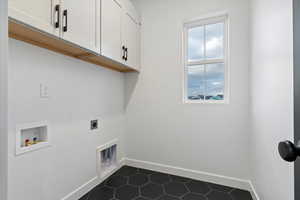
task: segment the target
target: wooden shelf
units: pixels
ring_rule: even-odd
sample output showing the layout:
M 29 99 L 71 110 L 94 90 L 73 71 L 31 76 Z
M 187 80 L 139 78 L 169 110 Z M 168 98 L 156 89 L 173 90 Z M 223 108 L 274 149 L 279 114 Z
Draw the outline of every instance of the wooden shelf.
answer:
M 80 47 L 55 36 L 43 32 L 24 24 L 18 22 L 12 19 L 9 19 L 9 37 L 18 40 L 43 48 L 62 54 L 78 59 L 91 63 L 120 72 L 130 72 L 135 71 L 134 69 L 100 55 L 99 55 L 86 49 Z

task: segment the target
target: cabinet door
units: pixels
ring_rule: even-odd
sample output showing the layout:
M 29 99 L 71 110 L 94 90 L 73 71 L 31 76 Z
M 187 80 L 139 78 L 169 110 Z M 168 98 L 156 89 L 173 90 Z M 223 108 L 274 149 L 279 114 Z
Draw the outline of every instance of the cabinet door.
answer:
M 13 18 L 26 24 L 51 34 L 59 35 L 59 27 L 55 27 L 55 22 L 57 22 L 58 18 L 59 10 L 56 11 L 55 8 L 58 8 L 60 1 L 58 0 L 8 0 L 9 10 L 9 17 Z
M 127 48 L 127 51 L 126 55 L 127 59 L 125 62 L 126 65 L 137 70 L 139 70 L 139 50 L 140 50 L 139 46 L 140 42 L 139 43 L 140 38 L 140 34 L 139 26 L 133 18 L 129 13 L 125 13 L 125 15 L 123 19 L 123 42 L 126 48 Z
M 122 56 L 123 56 L 121 36 L 121 25 L 122 11 L 122 7 L 119 1 L 115 0 L 102 0 L 102 4 L 101 6 L 102 10 L 101 33 L 101 51 L 102 55 L 119 62 L 123 62 Z
M 63 39 L 71 42 L 87 49 L 100 53 L 100 43 L 97 39 L 97 33 L 99 33 L 97 29 L 97 22 L 100 23 L 100 19 L 98 18 L 100 10 L 100 0 L 62 0 L 62 12 L 61 16 L 62 20 L 62 25 L 61 36 Z

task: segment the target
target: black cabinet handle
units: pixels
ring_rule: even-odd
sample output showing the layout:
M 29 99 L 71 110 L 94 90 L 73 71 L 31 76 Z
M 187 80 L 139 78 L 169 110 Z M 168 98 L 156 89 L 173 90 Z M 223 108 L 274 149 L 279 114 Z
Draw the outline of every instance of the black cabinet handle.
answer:
M 125 56 L 125 50 L 126 50 L 125 46 L 122 46 L 123 54 L 122 58 L 124 61 L 126 57 Z
M 125 61 L 129 60 L 128 59 L 128 48 L 126 46 L 125 51 Z
M 65 10 L 64 9 L 63 14 L 65 21 L 65 23 L 63 28 L 63 32 L 67 32 L 68 30 L 68 12 L 69 11 Z
M 60 5 L 56 5 L 55 8 L 55 13 L 56 17 L 55 28 L 59 28 L 60 26 Z

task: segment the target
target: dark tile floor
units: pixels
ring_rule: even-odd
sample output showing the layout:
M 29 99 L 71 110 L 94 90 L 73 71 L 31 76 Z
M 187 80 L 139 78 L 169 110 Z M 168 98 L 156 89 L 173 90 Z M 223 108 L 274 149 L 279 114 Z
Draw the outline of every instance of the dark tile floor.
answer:
M 79 200 L 252 200 L 251 196 L 249 192 L 224 186 L 214 184 L 171 175 L 147 170 L 124 166 L 105 181 L 93 189 Z

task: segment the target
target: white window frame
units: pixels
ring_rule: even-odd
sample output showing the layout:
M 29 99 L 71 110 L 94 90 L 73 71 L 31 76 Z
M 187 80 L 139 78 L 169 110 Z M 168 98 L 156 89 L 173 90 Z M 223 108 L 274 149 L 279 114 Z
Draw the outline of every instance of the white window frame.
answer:
M 184 22 L 183 29 L 183 59 L 184 79 L 183 98 L 183 102 L 187 104 L 228 104 L 229 102 L 229 18 L 227 14 L 220 14 L 218 15 L 210 16 L 192 20 Z M 224 100 L 192 100 L 188 99 L 188 66 L 196 65 L 211 64 L 215 63 L 224 63 Z M 207 60 L 199 61 L 188 62 L 188 30 L 195 27 L 218 23 L 224 22 L 224 59 L 211 59 Z

